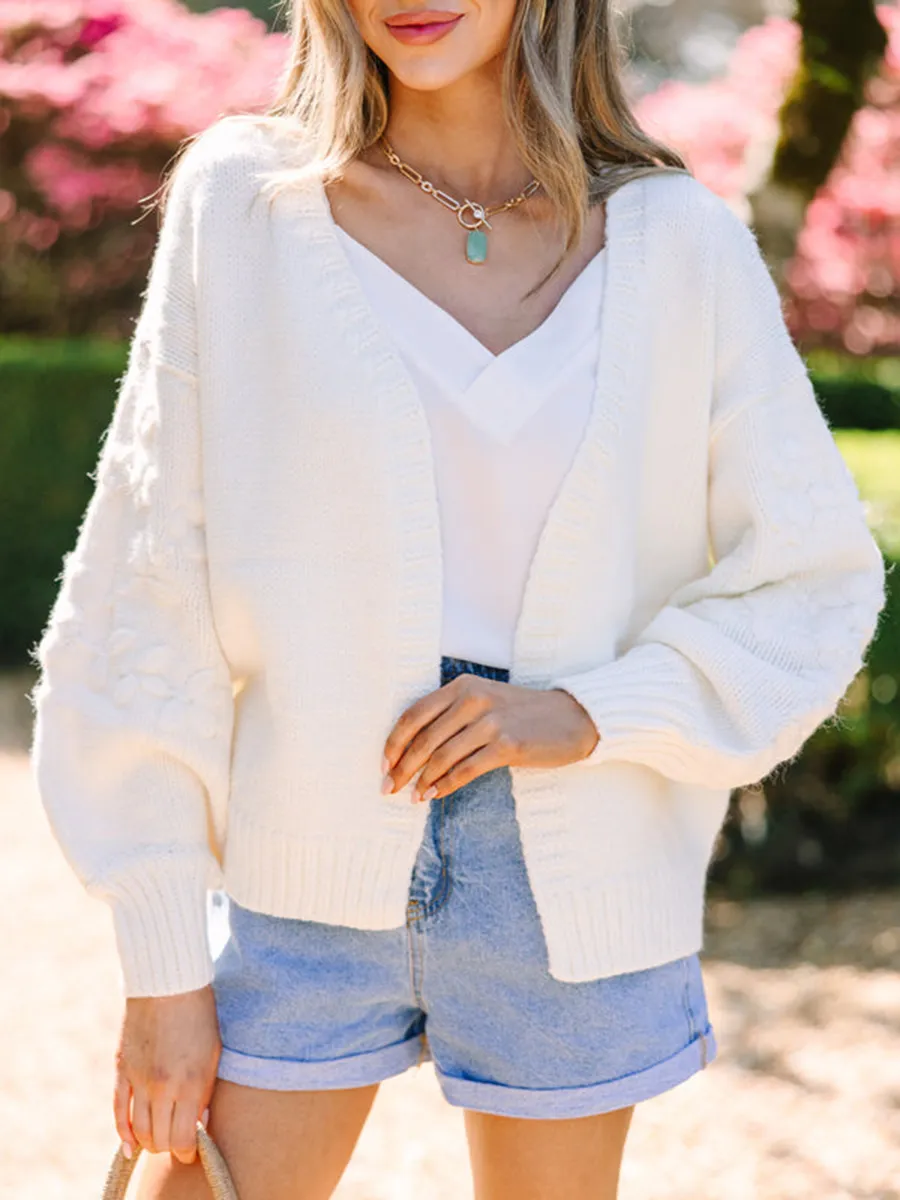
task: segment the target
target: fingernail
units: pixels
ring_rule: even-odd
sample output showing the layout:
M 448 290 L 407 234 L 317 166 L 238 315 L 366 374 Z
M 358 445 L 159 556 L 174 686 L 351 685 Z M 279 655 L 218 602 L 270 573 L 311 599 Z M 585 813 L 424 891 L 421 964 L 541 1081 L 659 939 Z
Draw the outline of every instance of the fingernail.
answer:
M 126 1159 L 132 1159 L 132 1149 L 129 1143 L 122 1141 L 121 1146 L 122 1152 Z
M 205 1108 L 201 1117 L 201 1122 L 205 1128 L 208 1122 L 209 1116 L 209 1107 Z
M 436 796 L 437 792 L 436 786 L 432 785 L 426 791 L 423 795 L 422 798 L 423 801 L 428 801 L 432 799 Z
M 389 760 L 385 754 L 382 760 L 382 768 L 383 774 L 388 774 L 390 770 L 390 764 Z
M 393 782 L 392 777 L 388 774 L 386 774 L 382 783 L 381 790 L 382 794 L 387 794 L 393 789 Z

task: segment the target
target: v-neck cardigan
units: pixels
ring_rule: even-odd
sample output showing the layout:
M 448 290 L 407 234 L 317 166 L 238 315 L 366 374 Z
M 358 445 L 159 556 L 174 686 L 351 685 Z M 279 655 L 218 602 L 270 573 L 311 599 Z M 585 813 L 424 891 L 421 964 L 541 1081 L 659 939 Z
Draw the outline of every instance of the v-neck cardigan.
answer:
M 288 163 L 293 141 L 248 117 L 223 118 L 193 143 L 178 168 L 117 402 L 98 460 L 95 488 L 39 646 L 32 763 L 52 829 L 87 891 L 110 904 L 127 995 L 166 995 L 207 985 L 214 975 L 206 926 L 207 888 L 223 886 L 239 903 L 276 915 L 375 929 L 400 928 L 428 807 L 380 791 L 383 742 L 403 710 L 438 687 L 442 557 L 428 427 L 417 392 L 348 266 L 321 184 L 305 184 L 268 200 L 257 193 L 265 172 Z M 596 395 L 583 439 L 545 522 L 525 587 L 509 676 L 512 686 L 568 689 L 588 710 L 601 736 L 590 756 L 562 767 L 510 767 L 522 847 L 554 978 L 571 983 L 646 968 L 702 949 L 705 876 L 732 789 L 760 781 L 832 714 L 862 663 L 884 603 L 884 565 L 853 480 L 822 416 L 754 236 L 724 201 L 688 173 L 665 172 L 623 183 L 607 200 L 608 255 Z
M 413 379 L 427 417 L 437 493 L 443 565 L 440 654 L 506 668 L 511 664 L 514 633 L 530 563 L 549 509 L 582 438 L 595 388 L 606 252 L 601 249 L 566 290 L 549 316 L 528 335 L 496 356 L 451 315 L 339 227 L 338 232 L 362 288 Z

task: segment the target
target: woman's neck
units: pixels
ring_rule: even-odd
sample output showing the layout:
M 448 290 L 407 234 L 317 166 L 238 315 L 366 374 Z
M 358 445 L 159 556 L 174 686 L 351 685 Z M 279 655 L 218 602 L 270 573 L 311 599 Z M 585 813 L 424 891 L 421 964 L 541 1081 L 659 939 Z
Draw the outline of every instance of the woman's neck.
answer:
M 511 131 L 503 115 L 499 67 L 489 66 L 450 87 L 431 92 L 408 89 L 392 77 L 390 88 L 390 115 L 385 136 L 397 154 L 436 186 L 456 197 L 464 196 L 485 204 L 499 203 L 518 193 L 532 178 L 521 159 Z

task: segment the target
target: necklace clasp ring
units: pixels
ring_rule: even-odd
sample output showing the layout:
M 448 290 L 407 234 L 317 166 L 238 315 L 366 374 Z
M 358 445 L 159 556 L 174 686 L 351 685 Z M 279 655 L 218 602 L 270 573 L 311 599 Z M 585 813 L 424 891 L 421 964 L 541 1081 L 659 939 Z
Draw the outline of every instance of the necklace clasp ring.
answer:
M 487 218 L 484 208 L 479 204 L 466 200 L 457 211 L 456 216 L 461 226 L 470 232 L 484 226 L 489 230 L 493 228 Z M 475 223 L 471 223 L 464 215 L 468 212 Z

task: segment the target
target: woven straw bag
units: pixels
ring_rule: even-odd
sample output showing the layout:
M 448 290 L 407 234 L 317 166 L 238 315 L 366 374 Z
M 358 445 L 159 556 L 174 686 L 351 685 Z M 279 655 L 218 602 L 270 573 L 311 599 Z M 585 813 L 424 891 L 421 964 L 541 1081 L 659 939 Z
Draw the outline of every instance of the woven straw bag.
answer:
M 224 1158 L 215 1143 L 199 1120 L 197 1126 L 197 1139 L 198 1153 L 214 1200 L 239 1200 L 236 1190 Z M 110 1166 L 101 1200 L 124 1200 L 130 1179 L 143 1148 L 137 1147 L 131 1159 L 126 1158 L 120 1145 Z

